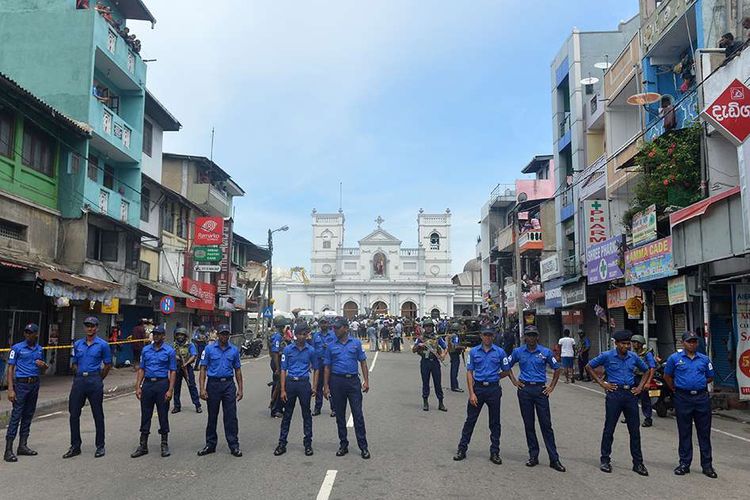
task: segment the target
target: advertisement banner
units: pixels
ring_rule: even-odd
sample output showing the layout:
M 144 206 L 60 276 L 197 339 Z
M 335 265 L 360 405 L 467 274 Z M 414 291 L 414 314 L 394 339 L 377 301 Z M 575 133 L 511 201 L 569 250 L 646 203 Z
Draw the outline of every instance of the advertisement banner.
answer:
M 562 307 L 562 286 L 563 278 L 557 279 L 544 283 L 545 306 L 549 308 L 557 308 Z
M 685 275 L 672 278 L 668 280 L 668 302 L 670 306 L 688 302 L 687 283 Z
M 642 292 L 638 287 L 632 286 L 626 286 L 607 291 L 607 308 L 609 309 L 625 307 L 627 300 L 633 297 L 642 298 Z
M 232 241 L 232 219 L 226 219 L 223 223 L 223 230 L 220 248 L 222 254 L 222 258 L 220 262 L 220 269 L 217 282 L 217 292 L 224 295 L 228 294 L 230 285 L 230 252 Z
M 713 125 L 723 135 L 736 146 L 740 146 L 750 134 L 750 88 L 736 78 L 719 96 L 716 100 L 705 109 L 701 116 Z
M 656 204 L 650 206 L 645 210 L 635 214 L 632 219 L 632 242 L 633 248 L 657 239 L 656 214 Z
M 736 374 L 739 390 L 739 396 L 741 400 L 750 400 L 750 285 L 735 285 L 735 311 L 737 338 L 737 348 L 736 353 L 737 365 Z
M 562 288 L 562 306 L 565 307 L 585 303 L 586 301 L 586 283 L 581 281 L 575 284 L 569 285 Z
M 673 276 L 677 274 L 677 270 L 674 269 L 674 265 L 672 257 L 672 240 L 671 236 L 647 244 L 643 246 L 630 250 L 625 253 L 625 279 L 627 284 L 634 284 L 658 279 Z
M 211 246 L 220 245 L 222 241 L 222 237 L 224 229 L 224 219 L 221 217 L 197 217 L 195 224 L 195 231 L 193 244 L 196 246 Z
M 610 233 L 609 226 L 609 213 L 607 200 L 585 200 L 583 203 L 583 210 L 585 230 L 585 247 L 588 248 L 594 244 L 604 242 L 608 238 Z
M 587 280 L 589 284 L 607 282 L 624 277 L 624 262 L 623 258 L 624 246 L 624 235 L 619 235 L 601 242 L 593 244 L 586 249 Z
M 508 313 L 509 314 L 515 313 L 517 311 L 516 288 L 516 284 L 512 283 L 508 284 L 504 287 L 505 299 L 505 306 Z
M 199 299 L 186 299 L 186 305 L 188 308 L 192 308 L 209 311 L 213 311 L 215 302 L 216 288 L 213 284 L 197 281 L 183 276 L 182 283 L 182 290 L 192 295 L 201 298 Z
M 558 276 L 560 272 L 559 267 L 559 261 L 557 255 L 553 255 L 540 261 L 540 278 L 543 283 L 549 280 Z

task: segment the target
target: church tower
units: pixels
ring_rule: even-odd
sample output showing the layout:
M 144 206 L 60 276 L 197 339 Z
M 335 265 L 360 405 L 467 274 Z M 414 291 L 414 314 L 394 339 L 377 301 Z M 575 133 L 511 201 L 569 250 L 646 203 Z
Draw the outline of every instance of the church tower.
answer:
M 436 214 L 429 214 L 420 209 L 418 216 L 418 241 L 425 257 L 423 270 L 425 278 L 429 281 L 443 281 L 450 278 L 451 266 L 450 239 L 451 213 L 449 208 L 444 213 Z
M 336 268 L 337 252 L 339 247 L 343 247 L 344 237 L 344 226 L 345 218 L 342 210 L 337 213 L 319 213 L 314 209 L 312 213 L 312 227 L 313 231 L 311 269 L 311 277 L 326 279 L 334 278 L 336 273 Z

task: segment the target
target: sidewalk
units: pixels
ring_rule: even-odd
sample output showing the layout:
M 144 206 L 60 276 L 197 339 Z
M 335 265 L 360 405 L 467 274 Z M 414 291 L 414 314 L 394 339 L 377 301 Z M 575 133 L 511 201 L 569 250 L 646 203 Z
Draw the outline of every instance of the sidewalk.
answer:
M 50 413 L 67 409 L 68 397 L 72 382 L 72 376 L 44 376 L 41 381 L 35 418 Z M 134 391 L 135 373 L 129 366 L 117 369 L 113 368 L 108 375 L 104 382 L 105 400 L 116 395 Z M 0 428 L 6 428 L 9 417 L 11 406 L 7 398 L 7 391 L 3 390 L 0 394 Z
M 716 409 L 713 413 L 714 416 L 731 420 L 746 424 L 750 424 L 750 410 L 740 409 Z

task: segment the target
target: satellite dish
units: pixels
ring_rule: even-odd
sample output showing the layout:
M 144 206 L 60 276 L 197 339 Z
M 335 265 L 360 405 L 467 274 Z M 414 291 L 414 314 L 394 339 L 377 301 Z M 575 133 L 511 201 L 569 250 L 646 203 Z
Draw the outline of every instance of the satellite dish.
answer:
M 517 201 L 520 203 L 527 201 L 528 197 L 526 193 L 524 192 L 520 192 L 517 197 Z
M 607 62 L 598 62 L 594 64 L 595 69 L 596 68 L 605 71 L 611 67 L 612 65 L 611 63 Z
M 659 93 L 649 92 L 643 93 L 635 94 L 627 98 L 627 103 L 634 106 L 638 106 L 650 104 L 658 102 L 661 100 L 661 96 Z
M 599 82 L 599 79 L 595 77 L 588 77 L 583 79 L 579 82 L 583 85 L 593 85 Z

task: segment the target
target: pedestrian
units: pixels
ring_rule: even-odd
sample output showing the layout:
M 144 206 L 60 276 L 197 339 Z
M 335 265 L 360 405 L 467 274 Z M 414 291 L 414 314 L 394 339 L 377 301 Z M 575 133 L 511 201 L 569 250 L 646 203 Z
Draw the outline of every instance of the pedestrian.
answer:
M 591 340 L 588 338 L 583 330 L 579 330 L 578 334 L 579 338 L 579 348 L 578 363 L 580 379 L 582 381 L 592 381 L 585 369 L 585 367 L 589 360 L 591 344 Z
M 132 329 L 131 334 L 133 354 L 133 372 L 138 370 L 142 350 L 144 346 L 144 342 L 147 337 L 145 327 L 147 320 L 144 318 L 138 320 L 136 326 Z
M 560 372 L 560 366 L 550 350 L 538 344 L 539 334 L 535 326 L 527 326 L 524 331 L 524 338 L 525 346 L 514 349 L 510 356 L 509 365 L 510 369 L 518 362 L 520 369 L 518 381 L 510 370 L 509 375 L 513 383 L 517 388 L 519 407 L 524 424 L 526 439 L 529 452 L 529 459 L 525 465 L 529 467 L 533 467 L 539 464 L 539 445 L 535 428 L 535 412 L 550 461 L 550 467 L 560 472 L 565 472 L 565 467 L 561 464 L 552 427 L 549 398 L 559 380 Z M 547 366 L 553 370 L 553 377 L 551 382 L 547 383 L 546 370 Z
M 690 472 L 693 452 L 692 437 L 692 428 L 694 423 L 699 444 L 701 465 L 703 474 L 710 478 L 716 478 L 717 474 L 712 466 L 711 431 L 711 402 L 707 387 L 714 380 L 715 373 L 711 362 L 707 355 L 697 352 L 699 336 L 692 332 L 686 332 L 682 335 L 683 351 L 672 354 L 668 359 L 664 369 L 665 382 L 674 393 L 673 399 L 678 430 L 679 442 L 678 452 L 679 464 L 674 470 L 675 475 L 684 475 Z
M 325 353 L 331 344 L 336 341 L 336 337 L 332 329 L 329 328 L 329 321 L 325 318 L 321 318 L 320 323 L 321 331 L 314 336 L 313 343 L 317 359 L 317 366 L 322 370 Z M 321 414 L 324 397 L 323 396 L 324 377 L 320 371 L 317 381 L 315 396 L 315 406 L 312 415 L 316 416 Z M 330 412 L 330 417 L 335 417 L 335 413 L 334 409 L 333 400 L 329 398 Z
M 389 326 L 387 321 L 383 321 L 382 325 L 380 329 L 381 346 L 381 350 L 385 351 L 389 351 L 388 345 L 390 336 Z
M 186 328 L 180 327 L 176 329 L 174 334 L 175 340 L 174 348 L 176 353 L 177 367 L 174 391 L 173 407 L 171 413 L 174 414 L 181 412 L 181 389 L 184 380 L 186 383 L 191 400 L 195 408 L 196 413 L 202 413 L 202 409 L 197 386 L 195 380 L 193 365 L 197 358 L 197 350 L 193 343 L 188 340 L 188 334 Z
M 17 456 L 36 456 L 37 452 L 28 447 L 31 424 L 36 409 L 40 383 L 40 375 L 46 371 L 49 365 L 44 361 L 42 348 L 38 343 L 38 325 L 34 323 L 28 323 L 24 328 L 23 332 L 24 340 L 12 346 L 9 353 L 7 373 L 7 397 L 12 406 L 10 419 L 6 433 L 6 445 L 3 459 L 7 462 L 17 462 L 17 457 L 13 452 L 13 444 L 20 427 L 19 444 L 17 450 Z
M 367 334 L 368 340 L 370 344 L 370 351 L 373 352 L 379 350 L 377 338 L 377 331 L 373 322 L 370 322 L 367 328 Z
M 141 412 L 140 439 L 139 445 L 130 458 L 137 458 L 149 453 L 148 442 L 154 409 L 156 407 L 159 423 L 159 433 L 161 437 L 161 457 L 171 456 L 168 444 L 169 424 L 169 405 L 173 395 L 177 368 L 176 355 L 175 350 L 168 344 L 164 343 L 165 331 L 163 326 L 159 325 L 152 329 L 153 343 L 145 346 L 142 352 L 140 366 L 136 376 L 135 392 L 136 398 L 140 400 Z
M 207 335 L 206 330 L 207 330 L 205 325 L 198 325 L 193 332 L 192 339 L 194 344 L 196 348 L 196 353 L 197 359 L 201 359 L 203 350 L 207 344 Z M 199 370 L 198 362 L 193 370 Z
M 223 412 L 224 432 L 231 454 L 236 457 L 241 457 L 242 453 L 240 449 L 238 435 L 237 402 L 243 398 L 243 381 L 239 350 L 228 341 L 232 331 L 228 325 L 221 325 L 218 329 L 217 342 L 205 347 L 200 363 L 200 374 L 199 378 L 201 399 L 207 401 L 208 417 L 206 432 L 206 443 L 204 448 L 197 452 L 198 456 L 204 456 L 215 452 L 218 440 L 217 424 L 220 405 Z
M 403 326 L 401 322 L 397 320 L 394 326 L 393 335 L 393 352 L 401 352 L 401 345 L 403 330 Z
M 281 425 L 278 445 L 274 451 L 274 455 L 278 456 L 286 453 L 287 439 L 292 417 L 297 400 L 299 400 L 303 421 L 303 440 L 304 452 L 306 456 L 313 456 L 312 441 L 312 418 L 310 405 L 312 396 L 314 392 L 312 388 L 317 386 L 317 380 L 319 376 L 317 358 L 314 347 L 307 344 L 309 327 L 305 322 L 296 324 L 294 331 L 296 338 L 295 343 L 285 347 L 281 359 L 281 399 L 285 406 Z M 310 372 L 312 372 L 312 387 L 310 379 Z
M 422 382 L 422 387 L 423 411 L 429 411 L 430 378 L 432 378 L 434 388 L 438 401 L 438 409 L 445 412 L 447 409 L 444 404 L 444 396 L 441 383 L 441 365 L 447 353 L 447 346 L 443 338 L 436 337 L 434 331 L 435 327 L 433 319 L 428 319 L 423 322 L 423 336 L 415 341 L 412 350 L 413 353 L 417 353 L 420 357 L 420 371 Z
M 635 384 L 639 385 L 643 376 L 648 378 L 643 386 L 648 387 L 656 368 L 656 361 L 653 353 L 653 349 L 646 347 L 646 339 L 641 335 L 633 335 L 631 338 L 631 345 L 633 350 L 646 364 L 650 369 L 646 372 L 636 368 L 635 373 Z M 652 416 L 653 411 L 648 389 L 640 392 L 639 399 L 642 413 L 644 417 L 642 427 L 650 427 L 653 425 Z
M 84 404 L 88 400 L 95 424 L 95 459 L 105 456 L 105 422 L 103 408 L 103 382 L 112 367 L 112 356 L 109 344 L 97 334 L 99 322 L 96 317 L 91 316 L 84 319 L 86 337 L 75 341 L 71 353 L 71 363 L 75 376 L 69 397 L 70 429 L 71 445 L 68 451 L 62 457 L 66 459 L 80 455 L 81 451 L 80 417 Z
M 640 385 L 635 385 L 634 369 L 638 368 L 647 373 L 649 369 L 642 359 L 630 350 L 632 333 L 627 330 L 621 330 L 614 333 L 615 348 L 599 354 L 586 365 L 586 369 L 589 374 L 606 392 L 605 407 L 605 421 L 601 443 L 600 470 L 606 473 L 612 473 L 611 461 L 610 457 L 614 433 L 620 414 L 624 414 L 630 438 L 630 451 L 633 463 L 632 470 L 642 476 L 648 476 L 648 472 L 643 462 L 640 439 L 638 405 L 638 396 L 641 392 L 646 382 L 646 377 L 642 378 Z M 602 380 L 593 370 L 602 365 L 606 373 L 606 381 Z
M 490 440 L 490 459 L 493 463 L 498 465 L 502 464 L 499 445 L 501 431 L 500 414 L 502 392 L 499 381 L 502 377 L 507 376 L 510 369 L 506 354 L 503 349 L 493 344 L 495 330 L 491 328 L 482 328 L 481 333 L 481 344 L 474 347 L 470 350 L 467 366 L 467 385 L 469 396 L 467 407 L 467 417 L 462 429 L 462 433 L 458 448 L 453 460 L 460 461 L 466 459 L 466 454 L 476 422 L 483 406 L 487 404 L 489 416 Z
M 348 324 L 344 318 L 338 317 L 333 323 L 336 342 L 329 345 L 324 358 L 324 397 L 333 397 L 340 446 L 335 456 L 345 456 L 348 452 L 348 444 L 346 422 L 346 406 L 348 401 L 352 416 L 357 441 L 363 460 L 371 457 L 366 437 L 366 430 L 362 407 L 362 394 L 369 392 L 369 378 L 365 352 L 360 341 L 348 335 Z M 358 363 L 362 373 L 362 383 L 358 374 Z
M 459 367 L 465 348 L 466 347 L 461 345 L 459 333 L 460 331 L 460 323 L 454 323 L 449 326 L 450 332 L 450 340 L 448 343 L 448 351 L 450 359 L 450 376 L 451 392 L 464 392 L 464 390 L 460 388 L 458 378 Z
M 283 414 L 283 403 L 280 398 L 280 356 L 285 346 L 284 342 L 284 331 L 288 321 L 284 318 L 279 316 L 273 319 L 275 331 L 271 336 L 269 340 L 270 366 L 272 373 L 271 398 L 269 405 L 270 411 L 271 418 L 281 418 Z
M 574 383 L 575 379 L 574 378 L 573 368 L 574 362 L 576 341 L 571 336 L 569 329 L 563 329 L 563 337 L 558 342 L 561 349 L 561 354 L 562 366 L 565 377 L 565 383 Z

